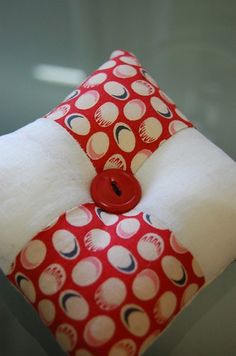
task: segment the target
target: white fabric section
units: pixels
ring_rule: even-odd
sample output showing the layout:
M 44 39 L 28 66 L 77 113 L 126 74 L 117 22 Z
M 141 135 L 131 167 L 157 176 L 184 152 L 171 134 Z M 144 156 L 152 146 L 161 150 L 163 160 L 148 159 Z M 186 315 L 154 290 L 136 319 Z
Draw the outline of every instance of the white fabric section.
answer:
M 178 240 L 191 251 L 200 265 L 208 282 L 213 279 L 227 267 L 236 257 L 236 163 L 194 128 L 189 128 L 179 132 L 165 143 L 145 162 L 136 175 L 142 186 L 143 197 L 136 209 L 155 215 L 165 222 L 170 229 L 174 231 Z
M 166 142 L 145 162 L 136 175 L 141 184 L 143 191 L 143 197 L 136 209 L 155 215 L 165 222 L 169 228 L 175 232 L 178 240 L 190 250 L 200 264 L 208 281 L 216 277 L 236 256 L 236 165 L 225 153 L 208 140 L 199 132 L 192 128 L 182 130 Z M 35 122 L 9 135 L 0 137 L 0 225 L 1 229 L 0 240 L 1 245 L 0 254 L 0 266 L 6 272 L 13 259 L 26 242 L 45 227 L 57 216 L 76 205 L 91 201 L 89 190 L 91 181 L 96 173 L 90 161 L 77 142 L 61 127 L 53 121 L 40 119 Z
M 45 119 L 40 119 L 11 134 L 0 137 L 0 226 L 1 230 L 0 237 L 0 267 L 7 273 L 10 264 L 21 248 L 37 233 L 47 226 L 54 218 L 63 213 L 65 209 L 70 209 L 78 204 L 91 201 L 89 190 L 91 180 L 96 174 L 95 170 L 84 152 L 73 138 L 63 128 L 53 121 Z

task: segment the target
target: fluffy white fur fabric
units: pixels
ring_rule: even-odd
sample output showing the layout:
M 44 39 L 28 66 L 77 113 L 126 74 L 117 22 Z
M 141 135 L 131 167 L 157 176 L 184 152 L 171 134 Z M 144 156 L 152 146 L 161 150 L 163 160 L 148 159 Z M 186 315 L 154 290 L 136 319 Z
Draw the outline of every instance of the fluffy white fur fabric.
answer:
M 96 173 L 85 153 L 66 131 L 55 122 L 45 119 L 40 119 L 11 134 L 0 137 L 0 150 L 1 154 L 0 165 L 0 220 L 1 234 L 0 265 L 4 272 L 7 272 L 11 262 L 23 245 L 65 210 L 81 203 L 91 201 L 89 190 L 91 179 Z
M 143 198 L 137 208 L 145 211 L 154 213 L 164 221 L 170 229 L 174 231 L 178 240 L 191 251 L 203 270 L 207 283 L 220 274 L 236 257 L 236 164 L 231 158 L 194 128 L 190 128 L 180 131 L 159 148 L 144 164 L 137 173 L 137 178 L 142 184 Z
M 136 209 L 157 215 L 169 228 L 175 232 L 178 239 L 195 256 L 203 271 L 207 282 L 213 279 L 236 258 L 236 167 L 235 162 L 194 128 L 189 128 L 180 131 L 165 143 L 145 162 L 136 175 L 143 189 L 143 197 Z M 82 203 L 91 201 L 89 190 L 90 183 L 96 173 L 94 168 L 84 152 L 69 134 L 55 122 L 45 119 L 40 119 L 15 132 L 0 138 L 0 219 L 1 233 L 0 266 L 6 273 L 13 259 L 26 242 L 64 211 Z

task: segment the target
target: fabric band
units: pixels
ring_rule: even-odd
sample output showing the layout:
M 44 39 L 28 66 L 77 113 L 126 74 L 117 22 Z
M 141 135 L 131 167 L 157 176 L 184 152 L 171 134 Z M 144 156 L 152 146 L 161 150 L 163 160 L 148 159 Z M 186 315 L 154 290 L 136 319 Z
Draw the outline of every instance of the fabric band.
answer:
M 9 280 L 21 291 L 38 312 L 44 323 L 49 327 L 64 350 L 72 355 L 103 355 L 116 356 L 120 352 L 128 356 L 141 354 L 165 328 L 174 317 L 193 297 L 205 282 L 201 269 L 189 251 L 179 244 L 173 233 L 166 228 L 161 221 L 147 214 L 134 211 L 120 215 L 108 214 L 91 203 L 74 208 L 62 216 L 51 226 L 41 232 L 29 242 L 17 257 L 8 276 Z
M 54 120 L 68 131 L 80 145 L 89 157 L 97 172 L 101 172 L 105 169 L 114 168 L 126 170 L 135 173 L 146 159 L 164 142 L 181 129 L 194 126 L 179 110 L 174 103 L 158 86 L 152 77 L 142 68 L 137 59 L 131 53 L 122 51 L 115 51 L 111 58 L 89 77 L 59 105 L 44 117 Z

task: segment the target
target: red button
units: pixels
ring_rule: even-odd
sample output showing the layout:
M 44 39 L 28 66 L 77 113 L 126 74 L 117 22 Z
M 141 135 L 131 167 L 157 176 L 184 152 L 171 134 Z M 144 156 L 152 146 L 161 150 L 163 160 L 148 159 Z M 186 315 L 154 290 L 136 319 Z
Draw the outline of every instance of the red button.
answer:
M 97 206 L 110 213 L 123 213 L 128 211 L 132 209 L 136 206 L 139 201 L 141 197 L 141 188 L 139 183 L 133 175 L 122 170 L 116 169 L 110 169 L 104 171 L 96 176 L 93 180 L 90 189 L 91 195 L 93 199 Z

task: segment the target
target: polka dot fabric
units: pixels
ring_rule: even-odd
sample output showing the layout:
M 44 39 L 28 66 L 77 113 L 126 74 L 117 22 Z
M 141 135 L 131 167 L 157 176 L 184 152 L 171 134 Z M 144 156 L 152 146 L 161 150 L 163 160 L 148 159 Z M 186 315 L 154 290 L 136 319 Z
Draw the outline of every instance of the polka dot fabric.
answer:
M 89 77 L 60 104 L 44 117 L 54 120 L 69 132 L 80 145 L 89 157 L 98 173 L 105 169 L 116 168 L 135 173 L 142 164 L 163 142 L 182 129 L 193 126 L 188 120 L 176 107 L 174 103 L 158 86 L 152 77 L 143 69 L 134 55 L 128 52 L 118 50 L 113 53 L 110 59 Z
M 109 214 L 99 208 L 92 202 L 74 208 L 61 216 L 48 227 L 36 235 L 22 250 L 16 258 L 8 275 L 9 280 L 18 288 L 38 312 L 43 322 L 49 327 L 64 350 L 69 354 L 75 356 L 132 356 L 141 355 L 181 309 L 186 305 L 205 283 L 205 279 L 197 262 L 190 252 L 180 245 L 173 233 L 156 218 L 143 212 L 133 211 L 119 215 Z M 60 104 L 44 117 L 55 121 L 71 134 L 89 157 L 97 172 L 115 168 L 135 173 L 146 159 L 166 140 L 180 130 L 192 126 L 167 95 L 163 93 L 150 75 L 142 68 L 133 54 L 120 50 L 113 52 L 110 59 L 89 77 Z
M 8 275 L 9 280 L 19 289 L 30 303 L 35 307 L 44 323 L 49 327 L 64 350 L 69 354 L 75 356 L 107 355 L 112 356 L 128 356 L 141 355 L 173 318 L 192 298 L 204 284 L 205 280 L 197 261 L 185 247 L 180 245 L 173 233 L 166 228 L 157 218 L 141 212 L 133 211 L 120 215 L 108 214 L 91 202 L 68 211 L 32 239 L 22 250 L 16 258 Z

